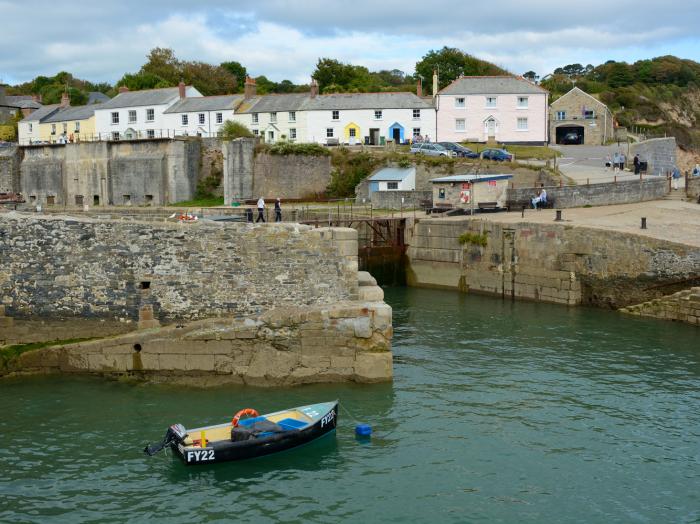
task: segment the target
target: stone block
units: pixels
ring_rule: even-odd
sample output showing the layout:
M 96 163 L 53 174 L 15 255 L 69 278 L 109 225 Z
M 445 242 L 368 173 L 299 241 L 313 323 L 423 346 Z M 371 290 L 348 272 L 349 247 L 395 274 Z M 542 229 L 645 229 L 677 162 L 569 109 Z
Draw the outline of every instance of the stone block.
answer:
M 357 275 L 358 275 L 358 284 L 361 286 L 376 286 L 377 282 L 375 278 L 367 271 L 359 271 Z M 3 314 L 0 310 L 0 317 Z
M 197 355 L 189 354 L 185 355 L 186 369 L 188 371 L 214 371 L 216 367 L 216 355 L 196 354 Z
M 363 286 L 358 289 L 358 298 L 360 301 L 375 302 L 380 302 L 384 300 L 384 293 L 381 287 L 377 286 Z
M 362 353 L 357 355 L 354 367 L 355 379 L 361 382 L 378 382 L 391 380 L 393 373 L 393 366 L 391 353 Z
M 355 336 L 359 338 L 370 338 L 373 332 L 370 317 L 360 317 L 353 320 L 354 332 Z

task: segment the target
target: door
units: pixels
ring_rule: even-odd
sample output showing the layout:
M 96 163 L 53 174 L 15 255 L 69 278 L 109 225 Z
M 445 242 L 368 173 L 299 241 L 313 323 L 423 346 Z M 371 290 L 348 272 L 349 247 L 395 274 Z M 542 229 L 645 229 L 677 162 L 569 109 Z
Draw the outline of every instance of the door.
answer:
M 396 128 L 394 128 L 393 131 L 393 139 L 395 144 L 400 144 L 401 142 L 401 136 L 400 129 Z
M 378 145 L 379 143 L 379 131 L 381 131 L 377 128 L 371 128 L 370 131 L 370 145 Z
M 496 124 L 495 120 L 492 118 L 487 121 L 487 135 L 490 139 L 495 137 L 496 128 Z

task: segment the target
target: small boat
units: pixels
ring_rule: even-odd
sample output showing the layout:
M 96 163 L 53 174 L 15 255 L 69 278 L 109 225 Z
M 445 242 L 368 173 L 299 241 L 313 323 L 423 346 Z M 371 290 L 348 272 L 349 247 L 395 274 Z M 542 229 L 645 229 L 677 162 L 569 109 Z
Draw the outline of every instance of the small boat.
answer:
M 187 429 L 181 424 L 174 424 L 168 429 L 162 442 L 147 446 L 144 450 L 150 457 L 168 446 L 188 465 L 207 464 L 252 458 L 287 450 L 310 442 L 334 431 L 336 427 L 338 410 L 338 400 L 331 402 L 321 403 L 298 407 L 259 416 L 257 411 L 249 408 L 240 410 L 229 423 L 191 429 Z

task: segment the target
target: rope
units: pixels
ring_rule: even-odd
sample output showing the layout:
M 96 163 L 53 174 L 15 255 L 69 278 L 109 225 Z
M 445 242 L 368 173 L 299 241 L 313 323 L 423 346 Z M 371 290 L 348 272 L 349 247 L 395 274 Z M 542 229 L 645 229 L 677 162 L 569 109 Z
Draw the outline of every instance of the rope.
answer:
M 376 438 L 382 438 L 386 439 L 399 428 L 395 428 L 395 429 L 385 434 L 382 432 L 376 433 L 372 429 L 372 436 Z M 343 403 L 339 403 L 340 407 L 350 418 L 356 425 L 360 423 L 344 405 Z

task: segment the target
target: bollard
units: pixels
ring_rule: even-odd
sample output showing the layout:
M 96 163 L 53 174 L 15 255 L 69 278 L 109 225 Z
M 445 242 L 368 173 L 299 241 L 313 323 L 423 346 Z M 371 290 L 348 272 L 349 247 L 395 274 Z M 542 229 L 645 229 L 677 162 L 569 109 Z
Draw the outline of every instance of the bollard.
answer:
M 521 218 L 524 218 L 525 211 L 526 207 L 524 204 L 522 207 L 522 211 Z
M 646 217 L 641 217 L 641 229 L 647 229 Z
M 556 221 L 562 221 L 562 211 L 560 210 L 556 210 L 555 222 Z

